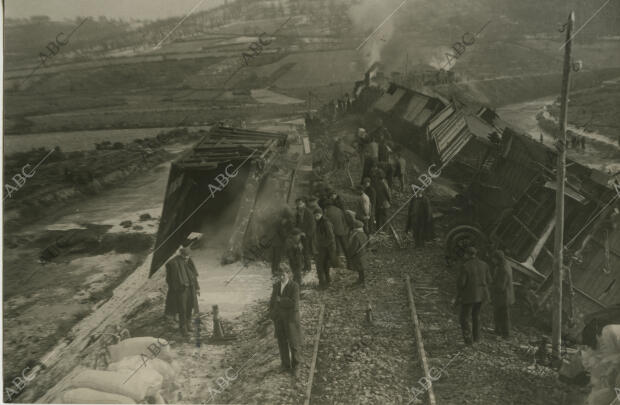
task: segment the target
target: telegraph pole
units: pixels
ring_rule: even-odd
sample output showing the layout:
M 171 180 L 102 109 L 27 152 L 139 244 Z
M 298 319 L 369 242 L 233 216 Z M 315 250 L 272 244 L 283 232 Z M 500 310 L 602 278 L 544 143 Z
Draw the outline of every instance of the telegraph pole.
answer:
M 571 56 L 572 40 L 571 36 L 575 18 L 574 12 L 571 12 L 566 27 L 566 38 L 561 95 L 561 108 L 559 120 L 560 131 L 557 141 L 558 156 L 557 163 L 556 219 L 555 224 L 555 240 L 553 276 L 553 297 L 552 320 L 552 350 L 554 359 L 561 359 L 562 327 L 562 293 L 563 271 L 563 251 L 564 245 L 563 241 L 564 227 L 565 174 L 566 170 L 565 162 L 566 158 L 566 133 L 568 106 L 568 101 L 571 67 Z

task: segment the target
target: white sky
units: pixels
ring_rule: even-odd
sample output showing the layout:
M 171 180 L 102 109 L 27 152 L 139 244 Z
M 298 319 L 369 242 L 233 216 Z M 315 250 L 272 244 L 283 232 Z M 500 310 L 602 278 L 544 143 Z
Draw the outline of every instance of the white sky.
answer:
M 78 16 L 103 16 L 128 20 L 132 18 L 139 19 L 153 19 L 182 16 L 188 13 L 201 0 L 5 0 L 5 14 L 7 18 L 18 18 L 29 17 L 33 15 L 47 15 L 53 20 L 62 20 L 66 18 L 72 19 Z M 224 0 L 204 0 L 194 12 L 203 11 L 224 3 Z

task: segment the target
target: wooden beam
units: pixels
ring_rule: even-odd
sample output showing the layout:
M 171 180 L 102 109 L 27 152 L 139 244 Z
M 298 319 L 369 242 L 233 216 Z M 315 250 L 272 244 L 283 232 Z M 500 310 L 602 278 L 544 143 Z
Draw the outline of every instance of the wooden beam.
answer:
M 514 215 L 512 215 L 512 218 L 525 230 L 527 234 L 535 240 L 538 241 L 540 240 L 540 237 L 533 232 L 533 231 L 529 229 L 529 227 L 518 218 Z M 554 257 L 553 253 L 548 250 L 543 243 L 542 248 L 553 260 Z
M 243 241 L 251 217 L 252 217 L 261 178 L 257 173 L 256 164 L 252 163 L 242 192 L 239 197 L 241 202 L 232 228 L 232 233 L 229 242 L 228 255 L 230 259 L 235 260 L 241 257 Z
M 528 259 L 533 266 L 540 253 L 545 247 L 545 245 L 553 230 L 555 226 L 555 217 L 552 217 L 543 232 L 542 236 L 541 236 L 531 252 Z M 547 248 L 546 251 L 550 253 Z
M 400 248 L 402 249 L 403 247 L 402 241 L 399 234 L 397 232 L 391 223 L 390 222 L 389 227 L 391 232 L 399 247 Z

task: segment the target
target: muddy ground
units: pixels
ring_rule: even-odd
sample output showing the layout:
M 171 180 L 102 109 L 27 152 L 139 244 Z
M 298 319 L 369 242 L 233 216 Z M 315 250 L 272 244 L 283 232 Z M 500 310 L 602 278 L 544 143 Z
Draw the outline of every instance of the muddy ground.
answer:
M 160 193 L 152 194 L 155 189 L 163 192 L 168 168 L 164 160 L 174 158 L 180 146 L 173 140 L 161 144 L 154 139 L 144 141 L 159 149 L 157 153 L 138 164 L 125 162 L 120 166 L 109 156 L 122 157 L 131 152 L 123 150 L 100 150 L 88 152 L 88 156 L 98 158 L 100 174 L 90 161 L 90 167 L 97 176 L 99 187 L 95 188 L 85 184 L 68 186 L 66 179 L 58 174 L 59 168 L 80 166 L 85 158 L 83 153 L 70 154 L 48 166 L 42 165 L 38 174 L 7 203 L 14 213 L 8 222 L 5 216 L 3 265 L 4 359 L 3 365 L 5 382 L 9 382 L 27 366 L 31 367 L 63 339 L 70 338 L 72 327 L 93 312 L 112 295 L 112 291 L 143 263 L 154 243 L 161 206 Z M 23 163 L 32 153 L 12 155 L 6 171 Z M 118 174 L 115 178 L 102 179 L 106 170 L 115 167 Z M 185 133 L 177 139 L 193 142 L 197 135 L 189 136 Z M 74 195 L 62 191 L 71 187 L 75 189 Z M 181 149 L 188 147 L 186 142 Z

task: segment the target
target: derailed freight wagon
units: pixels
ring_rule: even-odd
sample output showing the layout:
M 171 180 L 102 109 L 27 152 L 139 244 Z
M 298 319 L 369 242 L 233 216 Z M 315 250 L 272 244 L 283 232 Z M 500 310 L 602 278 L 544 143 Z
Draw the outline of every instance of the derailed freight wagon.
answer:
M 426 157 L 433 154 L 434 150 L 431 140 L 428 136 L 427 128 L 432 118 L 445 108 L 447 103 L 439 98 L 430 96 L 393 83 L 392 82 L 384 93 L 372 106 L 371 111 L 383 120 L 384 124 L 393 135 L 394 140 Z
M 220 237 L 227 239 L 228 256 L 236 260 L 242 255 L 243 245 L 257 196 L 263 186 L 266 175 L 277 158 L 287 149 L 287 134 L 263 132 L 221 126 L 212 128 L 207 135 L 192 148 L 172 163 L 166 189 L 163 209 L 149 275 L 154 274 L 181 245 L 187 243 L 188 236 L 193 232 L 201 232 L 212 223 L 211 230 L 226 233 Z
M 450 231 L 447 239 L 448 249 L 455 254 L 466 244 L 472 242 L 504 249 L 513 268 L 538 283 L 539 304 L 543 304 L 551 294 L 554 242 L 557 151 L 504 125 L 497 115 L 483 108 L 474 116 L 465 114 L 468 131 L 455 130 L 450 143 L 455 148 L 443 147 L 447 157 L 455 159 L 454 165 L 460 173 L 469 172 L 470 179 L 461 200 L 464 215 L 460 224 Z M 565 309 L 569 319 L 620 304 L 620 200 L 613 177 L 568 159 L 567 165 L 565 200 L 565 226 L 564 237 L 565 259 Z M 431 129 L 431 136 L 439 142 L 441 136 Z
M 372 106 L 371 111 L 382 118 L 396 140 L 410 148 L 428 161 L 445 167 L 443 175 L 466 186 L 457 197 L 462 212 L 456 226 L 448 234 L 447 245 L 450 255 L 459 256 L 465 244 L 473 243 L 490 248 L 497 247 L 504 249 L 514 269 L 532 279 L 538 286 L 539 305 L 544 304 L 550 296 L 553 262 L 553 237 L 555 225 L 556 151 L 551 148 L 512 128 L 491 109 L 467 105 L 456 100 L 450 102 L 396 85 L 392 85 Z M 570 319 L 620 305 L 620 194 L 616 179 L 599 171 L 591 169 L 569 159 L 567 163 L 567 175 L 565 211 L 565 308 Z

